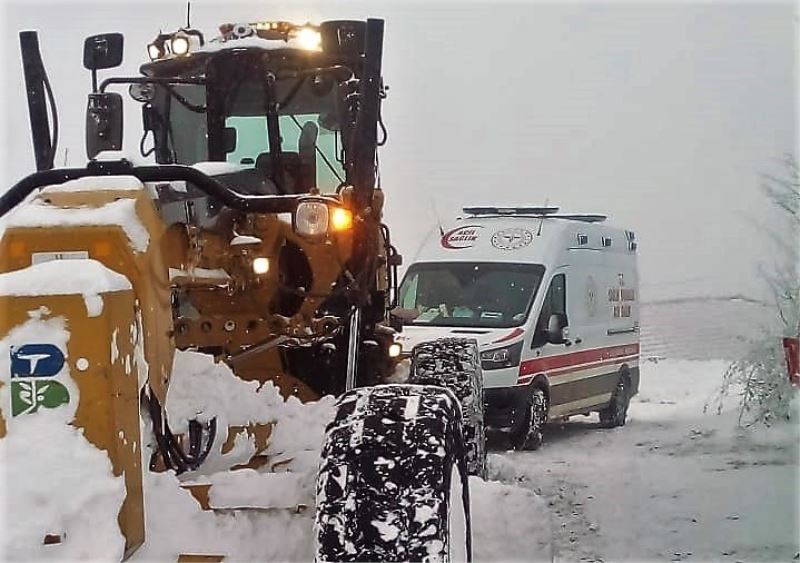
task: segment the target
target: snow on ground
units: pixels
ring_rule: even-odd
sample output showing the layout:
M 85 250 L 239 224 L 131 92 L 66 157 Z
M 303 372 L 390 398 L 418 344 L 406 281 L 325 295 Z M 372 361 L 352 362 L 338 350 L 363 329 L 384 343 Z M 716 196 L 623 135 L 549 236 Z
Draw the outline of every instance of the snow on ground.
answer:
M 643 364 L 640 394 L 633 401 L 627 426 L 611 430 L 598 428 L 596 417 L 582 417 L 548 429 L 542 450 L 535 452 L 505 452 L 503 436 L 491 435 L 490 481 L 470 478 L 474 553 L 476 561 L 779 561 L 790 561 L 798 551 L 798 428 L 786 425 L 748 430 L 736 428 L 736 413 L 704 414 L 702 409 L 717 388 L 726 363 L 670 361 Z M 170 412 L 177 427 L 177 415 L 206 417 L 239 402 L 242 410 L 226 422 L 244 423 L 254 412 L 250 399 L 264 401 L 263 419 L 276 422 L 267 453 L 270 462 L 258 468 L 235 471 L 199 472 L 189 478 L 212 485 L 212 505 L 227 507 L 205 512 L 172 473 L 145 475 L 147 543 L 134 554 L 132 561 L 175 561 L 180 553 L 224 554 L 227 561 L 312 561 L 314 481 L 325 425 L 333 416 L 334 401 L 330 396 L 311 404 L 283 400 L 268 386 L 261 387 L 232 378 L 225 367 L 212 365 L 210 358 L 178 354 Z M 64 425 L 39 446 L 42 431 L 35 425 L 53 422 L 38 414 L 12 429 L 12 434 L 0 442 L 0 477 L 13 485 L 1 523 L 11 559 L 50 557 L 115 559 L 121 552 L 122 541 L 110 515 L 120 503 L 120 480 L 112 478 L 105 458 L 87 445 L 80 433 Z M 69 524 L 68 541 L 57 549 L 42 545 L 23 553 L 14 546 L 24 542 L 25 519 L 11 517 L 14 506 L 36 511 L 36 517 Z M 207 391 L 193 408 L 181 389 L 190 371 Z M 69 495 L 54 496 L 65 508 L 53 511 L 53 503 L 44 503 L 38 491 L 70 491 Z M 52 447 L 54 441 L 68 446 L 81 471 L 70 473 L 62 449 Z M 43 468 L 59 468 L 59 477 L 49 482 Z M 21 449 L 32 447 L 36 454 L 25 457 Z M 29 432 L 14 435 L 22 426 Z
M 191 415 L 203 420 L 231 409 L 232 405 L 242 405 L 239 414 L 220 420 L 241 425 L 258 414 L 253 408 L 256 397 L 265 403 L 260 419 L 275 422 L 267 453 L 271 461 L 263 468 L 211 473 L 201 468 L 194 477 L 194 482 L 211 483 L 210 500 L 212 505 L 230 507 L 209 512 L 202 509 L 172 474 L 148 475 L 145 482 L 147 543 L 134 554 L 133 561 L 175 560 L 180 553 L 225 554 L 228 561 L 313 561 L 313 521 L 314 487 L 325 427 L 334 415 L 335 399 L 327 396 L 315 403 L 302 404 L 295 397 L 281 402 L 269 383 L 259 390 L 257 384 L 236 379 L 224 365 L 212 363 L 208 356 L 179 351 L 167 405 L 171 420 Z M 519 486 L 470 478 L 475 558 L 480 561 L 517 559 L 549 560 L 551 530 L 545 504 L 531 489 Z M 205 391 L 191 400 L 188 392 L 192 383 Z M 208 460 L 212 466 L 227 467 L 218 456 Z
M 731 403 L 722 415 L 703 413 L 705 403 L 713 397 L 727 364 L 723 362 L 668 361 L 642 365 L 640 393 L 632 402 L 627 426 L 611 430 L 598 428 L 596 417 L 577 417 L 568 423 L 550 428 L 545 437 L 545 444 L 539 452 L 503 452 L 500 436 L 493 440 L 496 453 L 490 455 L 490 477 L 527 486 L 542 495 L 552 511 L 555 561 L 791 561 L 800 550 L 798 519 L 798 444 L 800 440 L 797 423 L 747 430 L 736 428 L 736 413 Z M 498 552 L 497 560 L 508 559 Z

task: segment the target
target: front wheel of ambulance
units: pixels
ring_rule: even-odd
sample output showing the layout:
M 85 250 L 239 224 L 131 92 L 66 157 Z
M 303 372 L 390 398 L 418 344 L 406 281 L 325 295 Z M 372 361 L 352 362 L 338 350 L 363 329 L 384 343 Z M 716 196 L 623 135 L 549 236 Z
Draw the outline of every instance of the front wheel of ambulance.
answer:
M 469 473 L 485 479 L 487 470 L 487 459 L 484 420 L 484 398 L 483 377 L 477 341 L 473 339 L 461 338 L 442 338 L 436 340 L 420 343 L 415 346 L 412 352 L 410 371 L 408 382 L 414 384 L 441 386 L 453 392 L 461 405 L 463 430 L 467 451 L 467 466 Z
M 599 412 L 600 422 L 603 427 L 608 428 L 612 428 L 625 425 L 627 413 L 630 401 L 629 383 L 625 374 L 621 373 L 617 384 L 607 407 Z
M 328 426 L 317 480 L 315 529 L 317 561 L 471 561 L 471 541 L 468 480 L 459 410 L 452 392 L 433 386 L 405 385 L 383 385 L 375 387 L 355 389 L 343 395 L 339 401 L 336 416 Z
M 512 447 L 516 450 L 537 450 L 541 445 L 543 441 L 543 428 L 546 423 L 548 414 L 548 405 L 547 398 L 544 391 L 538 387 L 534 387 L 528 397 L 527 408 L 517 424 L 510 429 L 509 434 L 509 440 Z

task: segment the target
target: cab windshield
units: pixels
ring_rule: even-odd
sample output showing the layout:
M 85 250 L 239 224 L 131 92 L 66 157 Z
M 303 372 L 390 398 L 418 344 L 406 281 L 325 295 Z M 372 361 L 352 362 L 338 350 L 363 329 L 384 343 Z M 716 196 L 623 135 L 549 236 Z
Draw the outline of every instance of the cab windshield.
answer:
M 505 328 L 518 326 L 524 323 L 544 274 L 544 267 L 540 265 L 504 263 L 460 263 L 420 263 L 410 267 L 401 286 L 398 314 L 410 324 L 424 326 L 454 326 L 492 328 Z
M 169 90 L 159 87 L 153 104 L 156 115 L 157 160 L 161 163 L 176 163 L 189 165 L 210 160 L 224 160 L 239 167 L 243 172 L 230 179 L 241 191 L 256 193 L 304 193 L 314 186 L 324 193 L 331 193 L 345 183 L 340 126 L 337 111 L 338 85 L 331 79 L 321 85 L 308 76 L 277 78 L 269 90 L 265 90 L 261 81 L 249 76 L 232 78 L 221 87 L 215 82 L 213 100 L 209 99 L 211 85 L 173 84 Z

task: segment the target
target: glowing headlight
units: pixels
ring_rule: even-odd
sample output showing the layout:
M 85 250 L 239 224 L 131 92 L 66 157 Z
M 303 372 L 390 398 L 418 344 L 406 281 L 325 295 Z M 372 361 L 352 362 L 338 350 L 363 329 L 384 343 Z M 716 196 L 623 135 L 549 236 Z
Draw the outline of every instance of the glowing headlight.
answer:
M 155 43 L 152 43 L 147 46 L 148 54 L 151 60 L 155 60 L 159 59 L 164 56 L 163 48 L 159 45 Z
M 258 275 L 266 274 L 269 270 L 270 265 L 269 263 L 269 259 L 265 257 L 258 257 L 253 260 L 252 265 L 253 272 Z
M 402 352 L 402 346 L 398 343 L 392 343 L 388 349 L 388 356 L 391 358 L 395 358 L 400 356 Z
M 177 35 L 172 38 L 170 43 L 171 49 L 173 54 L 178 55 L 184 55 L 188 53 L 190 48 L 190 42 L 188 38 L 182 35 Z
M 320 236 L 326 234 L 328 229 L 329 217 L 329 211 L 326 203 L 318 201 L 308 201 L 299 203 L 296 209 L 294 221 L 295 225 L 295 231 L 299 234 L 307 236 Z
M 308 50 L 321 50 L 321 36 L 320 32 L 308 27 L 303 27 L 298 30 L 295 37 L 301 48 Z
M 334 207 L 331 212 L 330 222 L 331 226 L 334 231 L 340 231 L 349 230 L 352 226 L 353 221 L 352 212 L 347 209 L 339 207 Z

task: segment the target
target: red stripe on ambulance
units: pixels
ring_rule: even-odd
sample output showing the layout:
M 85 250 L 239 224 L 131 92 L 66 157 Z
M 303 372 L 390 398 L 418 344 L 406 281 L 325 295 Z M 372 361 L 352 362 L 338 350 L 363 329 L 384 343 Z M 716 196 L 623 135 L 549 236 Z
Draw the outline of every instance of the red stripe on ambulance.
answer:
M 520 379 L 540 373 L 548 373 L 552 375 L 561 375 L 583 369 L 622 362 L 629 359 L 638 358 L 639 352 L 639 343 L 612 346 L 553 356 L 544 357 L 523 361 L 520 365 L 519 375 Z

